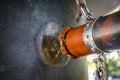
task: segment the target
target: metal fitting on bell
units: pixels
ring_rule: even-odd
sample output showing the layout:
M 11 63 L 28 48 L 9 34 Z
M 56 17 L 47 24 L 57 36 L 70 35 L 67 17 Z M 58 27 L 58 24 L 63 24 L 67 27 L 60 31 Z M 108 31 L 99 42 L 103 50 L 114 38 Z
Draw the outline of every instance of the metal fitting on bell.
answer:
M 76 28 L 65 27 L 60 33 L 59 38 L 61 47 L 61 51 L 63 55 L 66 55 L 71 57 L 72 58 L 79 58 L 77 57 L 86 55 L 91 54 L 91 52 L 86 45 L 83 38 L 84 28 L 85 30 L 86 25 L 81 25 L 83 26 L 80 26 Z

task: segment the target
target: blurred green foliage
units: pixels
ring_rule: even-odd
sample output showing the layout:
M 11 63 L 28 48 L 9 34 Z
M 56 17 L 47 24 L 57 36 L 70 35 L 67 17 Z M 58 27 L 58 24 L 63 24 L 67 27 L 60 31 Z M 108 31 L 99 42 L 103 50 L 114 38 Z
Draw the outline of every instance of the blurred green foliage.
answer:
M 106 64 L 107 74 L 110 75 L 116 75 L 120 74 L 120 56 L 118 59 L 114 59 L 114 58 L 108 60 L 107 58 L 106 60 Z

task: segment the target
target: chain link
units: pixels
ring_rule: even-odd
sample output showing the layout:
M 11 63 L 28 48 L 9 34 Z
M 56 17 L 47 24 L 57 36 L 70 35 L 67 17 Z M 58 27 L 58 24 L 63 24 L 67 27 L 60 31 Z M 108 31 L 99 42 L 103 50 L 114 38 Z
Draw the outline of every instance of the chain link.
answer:
M 86 16 L 87 20 L 89 21 L 93 20 L 93 18 L 92 14 L 89 10 L 86 4 L 86 1 L 84 0 L 78 1 L 80 0 L 75 0 L 77 5 L 77 11 L 76 16 L 76 20 L 78 23 L 82 15 Z
M 106 75 L 105 62 L 104 54 L 102 52 L 98 57 L 98 58 L 93 59 L 93 63 L 97 64 L 96 65 L 96 75 L 95 80 L 106 80 Z

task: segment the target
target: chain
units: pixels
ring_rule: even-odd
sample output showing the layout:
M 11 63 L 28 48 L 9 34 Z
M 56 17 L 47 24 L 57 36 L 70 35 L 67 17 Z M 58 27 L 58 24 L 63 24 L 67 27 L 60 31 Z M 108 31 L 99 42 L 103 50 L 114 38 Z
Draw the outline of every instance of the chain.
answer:
M 93 63 L 97 64 L 96 65 L 96 75 L 95 80 L 106 80 L 106 75 L 105 62 L 104 54 L 102 52 L 98 57 L 98 58 L 93 59 Z
M 80 0 L 75 0 L 77 5 L 77 11 L 76 16 L 76 20 L 78 23 L 83 13 L 84 17 L 85 15 L 88 21 L 94 20 L 93 19 L 92 14 L 89 10 L 86 4 L 85 0 L 79 1 Z

